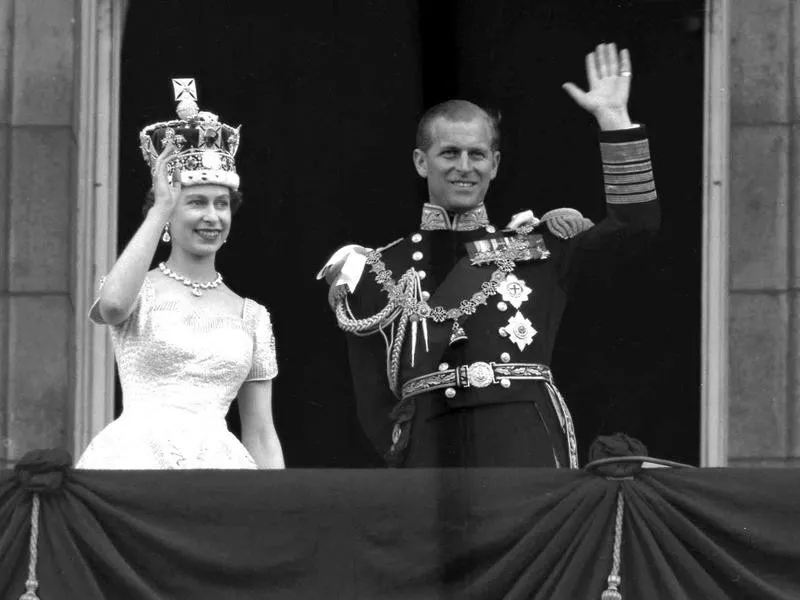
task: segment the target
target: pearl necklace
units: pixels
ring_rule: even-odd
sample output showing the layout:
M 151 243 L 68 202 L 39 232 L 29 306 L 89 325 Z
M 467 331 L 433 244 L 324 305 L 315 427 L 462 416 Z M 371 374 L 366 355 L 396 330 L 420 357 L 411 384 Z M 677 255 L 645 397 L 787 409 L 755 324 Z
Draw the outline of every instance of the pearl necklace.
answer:
M 196 282 L 184 276 L 178 274 L 173 271 L 163 262 L 161 262 L 158 267 L 164 275 L 184 284 L 185 286 L 193 288 L 191 292 L 194 296 L 199 297 L 203 295 L 202 289 L 204 290 L 217 288 L 222 282 L 222 276 L 218 272 L 216 279 L 210 282 Z

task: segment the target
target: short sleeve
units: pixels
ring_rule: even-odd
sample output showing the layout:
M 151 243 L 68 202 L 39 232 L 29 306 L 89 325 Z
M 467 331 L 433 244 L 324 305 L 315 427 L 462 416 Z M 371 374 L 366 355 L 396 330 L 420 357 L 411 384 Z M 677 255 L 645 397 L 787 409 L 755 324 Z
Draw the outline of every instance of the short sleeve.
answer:
M 112 327 L 119 328 L 133 328 L 141 330 L 147 321 L 147 317 L 154 302 L 155 292 L 153 286 L 148 277 L 145 278 L 136 299 L 135 303 L 130 315 L 124 321 Z M 99 307 L 99 293 L 105 283 L 106 277 L 101 278 L 98 290 L 98 296 L 91 307 L 88 315 L 90 320 L 96 324 L 107 325 L 100 312 Z
M 264 306 L 248 300 L 245 301 L 252 304 L 251 310 L 252 314 L 250 321 L 253 340 L 253 352 L 251 369 L 245 381 L 259 381 L 270 380 L 277 376 L 278 370 L 275 341 L 269 313 Z

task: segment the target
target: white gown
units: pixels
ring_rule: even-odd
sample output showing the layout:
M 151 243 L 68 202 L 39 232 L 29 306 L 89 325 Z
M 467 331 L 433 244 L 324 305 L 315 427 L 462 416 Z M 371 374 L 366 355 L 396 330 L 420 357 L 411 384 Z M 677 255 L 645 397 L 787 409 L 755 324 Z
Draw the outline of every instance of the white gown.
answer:
M 91 442 L 75 466 L 82 469 L 255 469 L 256 464 L 246 449 L 227 428 L 225 416 L 242 383 L 249 381 L 270 380 L 277 375 L 276 351 L 269 313 L 262 305 L 245 298 L 242 316 L 224 315 L 194 307 L 188 300 L 159 301 L 149 277 L 145 279 L 132 314 L 123 323 L 110 327 L 123 393 L 123 410 L 120 417 L 103 429 Z M 95 302 L 89 317 L 96 323 L 103 323 Z

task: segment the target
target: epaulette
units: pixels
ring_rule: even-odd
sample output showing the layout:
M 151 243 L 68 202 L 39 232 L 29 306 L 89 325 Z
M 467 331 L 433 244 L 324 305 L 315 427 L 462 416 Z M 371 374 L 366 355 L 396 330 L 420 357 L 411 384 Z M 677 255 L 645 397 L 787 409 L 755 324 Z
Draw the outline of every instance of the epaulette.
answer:
M 584 218 L 581 212 L 572 208 L 557 208 L 549 211 L 544 214 L 539 221 L 536 226 L 540 225 L 550 219 L 562 217 L 563 218 L 573 218 L 582 219 Z

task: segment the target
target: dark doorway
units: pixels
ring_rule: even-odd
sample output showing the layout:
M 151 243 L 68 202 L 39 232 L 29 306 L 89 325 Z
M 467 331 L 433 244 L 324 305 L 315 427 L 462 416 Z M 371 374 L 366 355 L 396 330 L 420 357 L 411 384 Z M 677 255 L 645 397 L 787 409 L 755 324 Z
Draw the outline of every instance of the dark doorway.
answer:
M 284 3 L 219 0 L 136 0 L 129 9 L 123 46 L 119 242 L 121 250 L 139 225 L 149 174 L 136 144 L 141 126 L 175 115 L 170 77 L 196 77 L 201 108 L 217 113 L 227 124 L 243 124 L 238 166 L 246 203 L 235 219 L 230 240 L 217 262 L 231 288 L 266 305 L 272 313 L 281 371 L 275 384 L 276 420 L 289 466 L 373 466 L 380 462 L 356 423 L 344 341 L 327 306 L 325 286 L 313 280 L 316 272 L 337 246 L 355 241 L 374 248 L 409 232 L 416 225 L 424 189 L 410 165 L 416 120 L 425 107 L 450 97 L 463 97 L 503 112 L 503 165 L 486 201 L 492 219 L 502 226 L 518 210 L 571 206 L 598 221 L 604 213 L 595 124 L 559 88 L 565 80 L 584 86 L 584 55 L 601 41 L 615 41 L 631 50 L 635 73 L 630 115 L 648 126 L 664 219 L 659 241 L 612 276 L 588 280 L 567 309 L 553 365 L 557 380 L 573 410 L 583 453 L 595 435 L 622 431 L 643 440 L 653 456 L 699 463 L 703 69 L 703 2 L 699 0 L 515 0 L 374 2 L 370 0 L 300 0 Z

